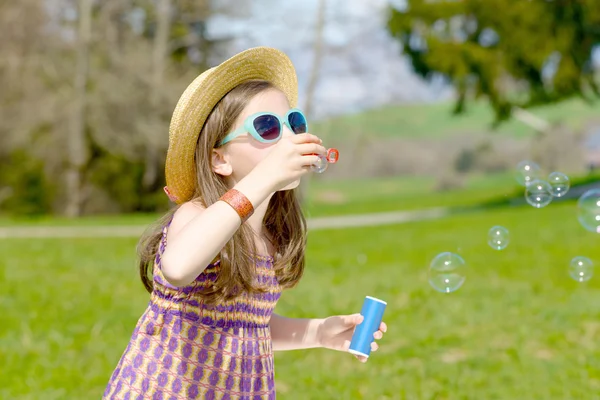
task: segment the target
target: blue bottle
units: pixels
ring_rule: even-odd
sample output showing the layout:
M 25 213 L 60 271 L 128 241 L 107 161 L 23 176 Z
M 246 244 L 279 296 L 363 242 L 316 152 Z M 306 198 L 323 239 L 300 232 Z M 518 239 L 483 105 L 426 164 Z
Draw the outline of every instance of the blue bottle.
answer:
M 371 344 L 374 340 L 373 334 L 379 329 L 387 303 L 384 301 L 370 296 L 366 296 L 360 313 L 365 318 L 361 324 L 357 325 L 350 344 L 349 352 L 356 355 L 369 357 L 371 350 Z

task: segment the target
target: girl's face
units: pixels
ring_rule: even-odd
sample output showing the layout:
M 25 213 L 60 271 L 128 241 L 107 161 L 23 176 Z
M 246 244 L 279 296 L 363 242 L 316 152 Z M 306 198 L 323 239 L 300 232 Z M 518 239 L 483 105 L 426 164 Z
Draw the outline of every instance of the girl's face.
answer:
M 246 132 L 213 151 L 213 168 L 215 172 L 228 178 L 230 188 L 250 173 L 255 166 L 263 160 L 277 142 L 271 143 L 263 143 L 258 141 Z M 230 132 L 242 127 L 247 117 L 253 114 L 261 112 L 268 112 L 283 116 L 289 111 L 290 106 L 286 97 L 282 92 L 276 89 L 268 89 L 258 94 L 248 103 L 231 128 Z M 295 134 L 284 124 L 282 137 L 292 136 Z M 300 180 L 288 185 L 284 190 L 292 189 L 298 186 Z

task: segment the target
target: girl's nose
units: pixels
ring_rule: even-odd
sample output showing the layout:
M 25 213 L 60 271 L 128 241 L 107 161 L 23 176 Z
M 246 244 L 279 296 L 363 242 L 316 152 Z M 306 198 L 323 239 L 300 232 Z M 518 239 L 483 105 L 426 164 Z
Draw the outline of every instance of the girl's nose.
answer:
M 294 134 L 292 130 L 285 124 L 282 124 L 282 137 L 285 137 L 294 136 Z

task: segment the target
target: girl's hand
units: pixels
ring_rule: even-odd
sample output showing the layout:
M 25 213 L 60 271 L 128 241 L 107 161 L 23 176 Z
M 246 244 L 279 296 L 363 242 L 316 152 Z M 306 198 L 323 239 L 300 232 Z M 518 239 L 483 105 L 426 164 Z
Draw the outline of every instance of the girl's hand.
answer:
M 278 191 L 292 183 L 311 171 L 310 166 L 318 161 L 320 155 L 326 157 L 327 151 L 322 145 L 321 141 L 318 137 L 309 133 L 304 133 L 291 136 L 284 136 L 275 144 L 269 153 L 261 162 L 257 164 L 252 173 L 257 174 L 260 178 L 268 181 L 271 191 Z
M 317 331 L 317 336 L 320 346 L 330 349 L 341 351 L 348 351 L 354 331 L 357 325 L 363 321 L 364 317 L 358 313 L 352 315 L 332 316 L 323 320 Z M 373 335 L 375 340 L 381 339 L 387 330 L 387 326 L 383 321 L 378 330 Z M 376 351 L 379 346 L 374 341 L 371 345 L 371 351 Z M 367 361 L 367 357 L 354 355 L 363 363 Z

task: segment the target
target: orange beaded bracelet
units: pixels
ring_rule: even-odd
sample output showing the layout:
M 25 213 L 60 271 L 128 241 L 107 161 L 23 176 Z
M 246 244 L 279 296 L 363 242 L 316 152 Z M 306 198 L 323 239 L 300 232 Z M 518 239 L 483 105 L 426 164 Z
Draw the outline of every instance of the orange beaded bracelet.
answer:
M 219 200 L 223 201 L 230 205 L 239 215 L 243 223 L 253 214 L 254 208 L 252 204 L 247 197 L 236 189 L 231 189 L 222 196 L 221 196 Z

